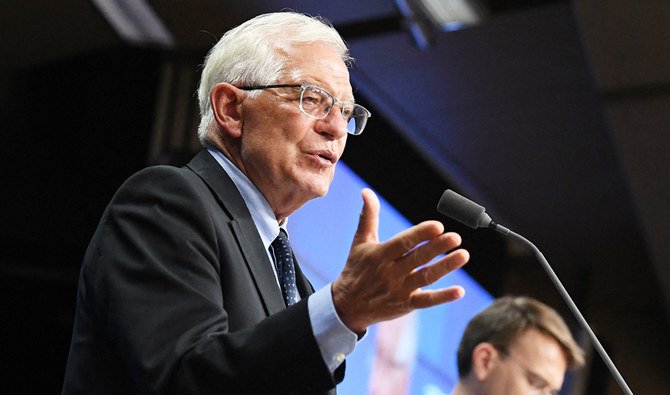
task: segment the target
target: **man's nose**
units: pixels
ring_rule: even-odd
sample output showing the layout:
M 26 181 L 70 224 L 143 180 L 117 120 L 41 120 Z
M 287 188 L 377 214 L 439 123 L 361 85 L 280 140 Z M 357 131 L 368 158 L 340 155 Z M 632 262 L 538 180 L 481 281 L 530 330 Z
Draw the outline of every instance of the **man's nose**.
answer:
M 334 139 L 338 139 L 348 134 L 348 121 L 343 116 L 341 112 L 341 107 L 336 104 L 334 104 L 327 116 L 317 122 L 317 132 L 331 136 Z

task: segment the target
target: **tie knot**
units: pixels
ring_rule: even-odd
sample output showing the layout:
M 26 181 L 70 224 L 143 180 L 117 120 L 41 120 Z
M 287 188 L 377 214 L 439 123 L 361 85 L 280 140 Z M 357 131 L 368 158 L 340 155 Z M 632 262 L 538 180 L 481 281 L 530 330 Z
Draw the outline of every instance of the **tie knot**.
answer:
M 288 245 L 288 236 L 286 232 L 283 228 L 282 229 L 281 227 L 278 235 L 273 243 L 273 244 L 278 243 L 284 243 L 284 244 Z
M 287 234 L 283 229 L 280 229 L 279 235 L 276 238 L 271 245 L 274 252 L 275 258 L 277 265 L 280 258 L 284 258 L 291 255 L 291 249 Z

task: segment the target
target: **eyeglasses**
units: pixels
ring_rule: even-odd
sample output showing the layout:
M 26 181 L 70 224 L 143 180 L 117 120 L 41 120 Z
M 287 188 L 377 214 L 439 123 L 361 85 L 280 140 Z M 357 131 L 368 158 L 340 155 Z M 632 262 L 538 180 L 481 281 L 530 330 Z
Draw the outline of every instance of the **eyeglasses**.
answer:
M 334 97 L 331 93 L 320 87 L 305 83 L 300 84 L 282 84 L 255 86 L 242 86 L 237 88 L 244 90 L 259 90 L 281 88 L 301 88 L 299 109 L 305 114 L 316 119 L 324 119 L 331 111 L 334 105 L 340 106 L 340 113 L 347 123 L 348 132 L 353 135 L 361 135 L 371 114 L 367 109 L 360 105 L 353 102 L 344 102 Z
M 496 347 L 499 352 L 515 364 L 522 370 L 529 385 L 533 390 L 530 394 L 537 395 L 559 395 L 560 391 L 552 389 L 546 379 L 534 372 L 516 358 L 507 350 Z

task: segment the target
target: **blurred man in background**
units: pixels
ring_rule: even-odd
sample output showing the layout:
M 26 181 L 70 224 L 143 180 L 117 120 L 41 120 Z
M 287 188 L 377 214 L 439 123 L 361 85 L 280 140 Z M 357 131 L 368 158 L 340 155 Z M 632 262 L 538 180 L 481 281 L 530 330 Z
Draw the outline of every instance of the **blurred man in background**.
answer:
M 452 395 L 502 395 L 557 394 L 562 387 L 565 374 L 568 369 L 584 365 L 584 353 L 573 338 L 566 324 L 557 312 L 549 306 L 529 297 L 501 297 L 474 317 L 466 327 L 458 349 L 457 359 L 459 374 L 459 380 Z

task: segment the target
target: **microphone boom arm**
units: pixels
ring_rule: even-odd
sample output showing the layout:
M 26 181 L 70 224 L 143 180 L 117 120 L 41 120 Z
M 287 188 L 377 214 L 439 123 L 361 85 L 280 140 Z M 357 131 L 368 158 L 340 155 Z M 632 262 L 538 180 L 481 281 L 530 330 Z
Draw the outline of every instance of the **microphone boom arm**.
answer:
M 610 371 L 624 393 L 628 395 L 634 395 L 603 347 L 565 288 L 558 277 L 555 273 L 542 253 L 534 244 L 524 237 L 506 228 L 491 221 L 488 227 L 529 247 L 533 252 L 548 276 L 583 329 L 588 335 L 593 345 Z

